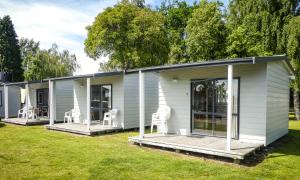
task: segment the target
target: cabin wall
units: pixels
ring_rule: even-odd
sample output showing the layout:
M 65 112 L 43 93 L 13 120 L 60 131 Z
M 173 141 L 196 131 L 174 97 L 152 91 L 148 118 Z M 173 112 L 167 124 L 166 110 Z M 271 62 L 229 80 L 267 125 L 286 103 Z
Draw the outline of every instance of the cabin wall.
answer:
M 79 112 L 81 117 L 75 117 L 74 120 L 75 123 L 85 123 L 87 119 L 87 92 L 86 83 L 86 79 L 80 79 L 78 80 L 74 80 L 73 82 L 74 92 L 73 90 L 74 96 L 73 94 L 74 100 L 74 111 Z
M 21 97 L 21 92 L 20 87 L 14 86 L 8 86 L 8 100 L 9 98 L 8 107 L 8 116 L 11 117 L 17 117 L 18 111 L 21 107 L 21 100 L 20 95 Z M 0 88 L 0 108 L 0 117 L 3 118 L 5 117 L 5 99 L 4 88 L 2 85 Z
M 288 124 L 289 102 L 289 73 L 282 62 L 268 62 L 267 67 L 267 127 L 266 129 L 267 133 L 266 140 L 266 146 L 284 135 L 288 133 Z
M 193 68 L 164 71 L 160 72 L 159 87 L 159 105 L 166 105 L 170 106 L 172 110 L 171 114 L 171 118 L 168 122 L 168 132 L 183 135 L 191 135 L 191 80 L 194 79 L 223 78 L 227 78 L 227 66 L 219 66 L 217 67 Z M 233 65 L 234 77 L 240 77 L 240 109 L 239 132 L 239 139 L 242 141 L 264 143 L 266 134 L 266 64 L 262 63 L 261 64 L 247 65 Z
M 135 128 L 139 127 L 139 74 L 137 73 L 134 73 L 130 74 L 126 74 L 124 78 L 124 95 L 125 93 L 124 99 L 125 107 L 124 105 L 125 111 L 125 129 Z M 156 113 L 158 106 L 158 73 L 147 72 L 143 74 L 145 75 L 144 76 L 145 102 L 144 100 L 145 106 L 145 126 L 150 126 L 151 124 L 152 113 Z
M 112 109 L 117 109 L 118 111 L 117 117 L 115 121 L 115 122 L 119 128 L 120 127 L 124 128 L 124 97 L 123 80 L 123 76 L 122 76 L 117 75 L 117 76 L 98 77 L 92 78 L 91 81 L 91 85 L 102 85 L 111 84 L 112 86 Z
M 60 122 L 63 121 L 65 112 L 70 111 L 74 106 L 74 84 L 72 80 L 58 80 L 60 81 L 55 81 L 55 90 L 56 114 L 55 118 L 56 117 L 55 121 L 56 121 Z

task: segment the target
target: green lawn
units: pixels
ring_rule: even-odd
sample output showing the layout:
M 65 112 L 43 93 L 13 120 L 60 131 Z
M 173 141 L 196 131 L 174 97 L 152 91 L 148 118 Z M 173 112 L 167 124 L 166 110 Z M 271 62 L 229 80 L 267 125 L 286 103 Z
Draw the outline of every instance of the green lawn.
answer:
M 11 125 L 0 125 L 0 179 L 14 179 L 18 178 L 35 179 L 45 178 L 50 179 L 71 179 L 75 178 L 80 179 L 139 179 L 143 178 L 150 179 L 198 179 L 211 178 L 238 179 L 269 178 L 292 179 L 299 178 L 300 170 L 300 122 L 290 121 L 290 131 L 288 139 L 290 141 L 282 143 L 280 147 L 275 149 L 263 162 L 253 167 L 247 167 L 211 160 L 206 160 L 200 157 L 193 157 L 181 154 L 153 149 L 140 147 L 128 144 L 127 137 L 137 135 L 137 132 L 127 132 L 109 135 L 94 137 L 88 137 L 69 134 L 61 132 L 52 131 L 48 131 L 41 127 L 26 127 Z

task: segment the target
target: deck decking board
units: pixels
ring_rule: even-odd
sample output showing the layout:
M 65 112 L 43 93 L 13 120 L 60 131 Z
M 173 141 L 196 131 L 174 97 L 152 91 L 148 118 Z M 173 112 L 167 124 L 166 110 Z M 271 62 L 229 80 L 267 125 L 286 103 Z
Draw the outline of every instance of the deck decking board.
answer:
M 226 138 L 213 137 L 203 136 L 182 136 L 176 135 L 146 134 L 142 140 L 138 137 L 133 137 L 129 138 L 129 141 L 138 144 L 143 145 L 147 145 L 159 147 L 172 149 L 176 151 L 180 150 L 203 154 L 212 155 L 230 158 L 235 159 L 244 159 L 245 156 L 251 153 L 262 146 L 264 144 L 257 144 L 253 143 L 241 142 L 237 140 L 231 140 L 231 151 L 226 151 Z
M 52 130 L 67 132 L 77 134 L 86 135 L 90 136 L 103 134 L 115 132 L 122 130 L 122 128 L 113 127 L 109 126 L 103 126 L 98 124 L 94 125 L 92 124 L 90 127 L 90 129 L 87 129 L 87 125 L 82 124 L 70 123 L 71 124 L 65 123 L 58 123 L 60 124 L 48 125 L 46 127 L 47 129 Z

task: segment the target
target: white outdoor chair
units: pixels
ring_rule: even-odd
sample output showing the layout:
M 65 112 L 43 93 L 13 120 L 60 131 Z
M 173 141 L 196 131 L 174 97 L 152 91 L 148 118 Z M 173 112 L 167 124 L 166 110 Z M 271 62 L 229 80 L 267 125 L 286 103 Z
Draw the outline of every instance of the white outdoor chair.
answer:
M 65 111 L 64 119 L 64 123 L 68 122 L 67 123 L 73 122 L 72 121 L 72 111 L 74 111 L 74 109 L 71 110 L 66 112 Z
M 80 112 L 78 112 L 73 109 L 72 109 L 69 111 L 65 112 L 64 119 L 64 124 L 65 122 L 70 123 L 74 122 L 75 117 L 76 118 L 79 118 L 80 120 Z
M 22 107 L 24 108 L 18 110 L 18 116 L 16 117 L 21 118 L 25 118 L 26 116 L 26 107 Z
M 31 119 L 38 119 L 38 111 L 40 111 L 36 108 L 31 107 L 29 110 L 28 114 L 28 118 Z
M 158 130 L 158 126 L 160 129 L 160 131 L 161 133 L 163 128 L 163 133 L 167 133 L 167 121 L 170 119 L 171 115 L 171 108 L 169 106 L 165 105 L 160 105 L 157 111 L 157 112 L 152 114 L 151 131 L 151 135 L 153 131 L 153 126 L 156 126 Z
M 24 108 L 18 110 L 18 116 L 16 117 L 21 118 L 26 118 L 26 116 L 27 114 L 32 114 L 30 111 L 34 108 L 32 106 L 28 107 L 29 113 L 27 113 L 26 109 L 26 106 L 22 107 Z
M 104 114 L 103 124 L 102 124 L 104 127 L 106 121 L 107 123 L 107 124 L 111 126 L 113 121 L 116 119 L 118 111 L 117 109 L 113 109 L 105 113 Z

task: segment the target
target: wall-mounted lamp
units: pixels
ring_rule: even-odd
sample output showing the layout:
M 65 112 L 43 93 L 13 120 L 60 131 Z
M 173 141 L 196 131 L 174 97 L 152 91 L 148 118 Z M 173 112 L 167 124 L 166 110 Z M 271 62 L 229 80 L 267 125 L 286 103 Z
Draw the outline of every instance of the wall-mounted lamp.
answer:
M 179 82 L 178 81 L 178 78 L 177 77 L 173 77 L 172 81 L 175 83 Z

